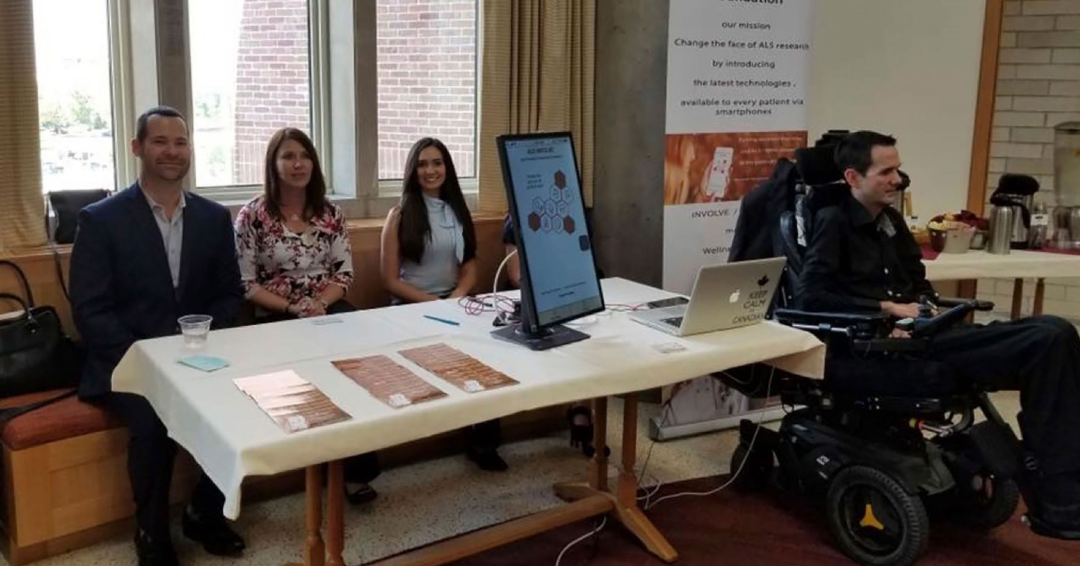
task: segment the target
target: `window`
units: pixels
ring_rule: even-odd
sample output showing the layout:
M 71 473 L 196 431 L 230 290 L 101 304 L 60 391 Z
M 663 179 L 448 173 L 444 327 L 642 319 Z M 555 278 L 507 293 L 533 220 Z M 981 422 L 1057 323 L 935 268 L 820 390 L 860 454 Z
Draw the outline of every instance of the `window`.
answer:
M 308 0 L 188 0 L 191 70 L 193 139 L 195 151 L 196 185 L 201 188 L 212 187 L 262 185 L 266 145 L 273 133 L 283 127 L 295 127 L 312 134 L 312 111 L 311 50 Z
M 378 179 L 401 179 L 409 148 L 419 138 L 429 136 L 441 139 L 451 152 L 459 177 L 466 178 L 476 176 L 477 10 L 479 0 L 377 0 L 378 142 Z
M 112 188 L 116 182 L 113 139 L 111 77 L 109 41 L 109 14 L 107 0 L 33 0 L 36 67 L 38 90 L 43 191 Z
M 137 162 L 127 149 L 138 114 L 159 103 L 175 106 L 189 118 L 194 146 L 193 174 L 187 181 L 204 195 L 233 204 L 252 197 L 262 186 L 266 145 L 274 131 L 287 125 L 309 132 L 316 146 L 331 190 L 350 216 L 382 217 L 396 201 L 407 152 L 416 139 L 427 136 L 439 137 L 450 149 L 466 190 L 475 186 L 476 169 L 478 24 L 479 0 L 367 0 L 354 2 L 331 0 L 33 0 L 38 13 L 49 16 L 35 20 L 42 134 L 42 164 L 45 190 L 126 186 L 137 176 Z

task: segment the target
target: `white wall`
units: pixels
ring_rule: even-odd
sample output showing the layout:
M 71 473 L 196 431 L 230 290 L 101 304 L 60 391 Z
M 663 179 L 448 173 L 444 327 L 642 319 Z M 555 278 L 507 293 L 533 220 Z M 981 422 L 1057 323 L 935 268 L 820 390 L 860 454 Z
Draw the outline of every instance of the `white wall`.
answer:
M 966 205 L 985 4 L 985 0 L 820 0 L 816 2 L 808 107 L 811 144 L 826 129 L 870 129 L 897 136 L 904 170 L 913 178 L 912 195 L 915 212 L 922 220 L 941 212 L 958 211 Z

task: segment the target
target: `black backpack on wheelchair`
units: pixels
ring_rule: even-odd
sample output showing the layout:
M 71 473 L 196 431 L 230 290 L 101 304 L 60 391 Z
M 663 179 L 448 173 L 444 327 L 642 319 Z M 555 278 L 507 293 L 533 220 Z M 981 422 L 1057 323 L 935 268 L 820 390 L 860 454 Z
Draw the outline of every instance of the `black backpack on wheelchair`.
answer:
M 911 322 L 911 339 L 889 339 L 894 323 L 880 315 L 801 312 L 792 308 L 806 243 L 816 211 L 837 201 L 848 189 L 834 163 L 831 145 L 798 150 L 795 163 L 781 161 L 773 178 L 750 194 L 742 206 L 758 206 L 757 210 L 740 217 L 735 244 L 747 242 L 736 259 L 750 259 L 765 249 L 788 260 L 772 316 L 775 321 L 813 333 L 828 346 L 824 380 L 814 380 L 758 367 L 718 376 L 728 385 L 754 398 L 778 394 L 788 411 L 776 433 L 746 419 L 740 425 L 740 443 L 730 465 L 737 487 L 759 490 L 775 482 L 788 493 L 800 492 L 824 498 L 828 523 L 840 549 L 862 565 L 909 566 L 925 551 L 929 536 L 931 515 L 941 514 L 983 529 L 995 528 L 1010 519 L 1018 506 L 1021 452 L 1015 435 L 993 406 L 985 389 L 979 390 L 945 365 L 923 358 L 933 346 L 934 335 L 962 321 L 974 310 L 990 310 L 991 303 L 927 297 L 942 313 Z M 986 419 L 976 425 L 977 409 Z

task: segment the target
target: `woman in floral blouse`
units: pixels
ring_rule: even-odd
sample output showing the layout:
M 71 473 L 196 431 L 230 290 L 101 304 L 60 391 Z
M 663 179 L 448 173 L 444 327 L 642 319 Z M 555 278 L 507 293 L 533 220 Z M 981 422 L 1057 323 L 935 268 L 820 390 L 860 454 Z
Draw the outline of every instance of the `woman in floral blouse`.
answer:
M 325 182 L 313 144 L 305 133 L 295 128 L 284 128 L 275 133 L 270 142 L 266 155 L 264 194 L 247 203 L 239 212 L 236 219 L 237 245 L 245 297 L 257 305 L 257 318 L 279 320 L 355 310 L 342 298 L 354 279 L 350 246 L 343 211 L 327 200 Z
M 296 128 L 284 128 L 274 134 L 266 151 L 264 194 L 247 203 L 238 213 L 235 224 L 241 275 L 246 297 L 257 306 L 257 321 L 266 322 L 339 313 L 356 310 L 342 298 L 354 280 L 351 251 L 343 211 L 326 199 L 326 187 L 316 151 L 309 137 Z M 380 474 L 377 454 L 368 453 L 345 460 L 346 494 L 352 504 L 373 500 L 378 494 L 368 483 Z

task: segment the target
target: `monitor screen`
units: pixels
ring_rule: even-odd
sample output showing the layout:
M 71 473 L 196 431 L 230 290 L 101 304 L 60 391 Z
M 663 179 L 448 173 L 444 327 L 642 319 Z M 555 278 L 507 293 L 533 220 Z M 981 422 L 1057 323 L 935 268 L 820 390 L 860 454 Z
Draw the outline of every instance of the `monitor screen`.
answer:
M 597 274 L 585 212 L 573 144 L 569 133 L 504 136 L 499 138 L 500 151 L 522 267 L 522 298 L 535 314 L 537 326 L 545 327 L 603 310 L 603 299 Z

